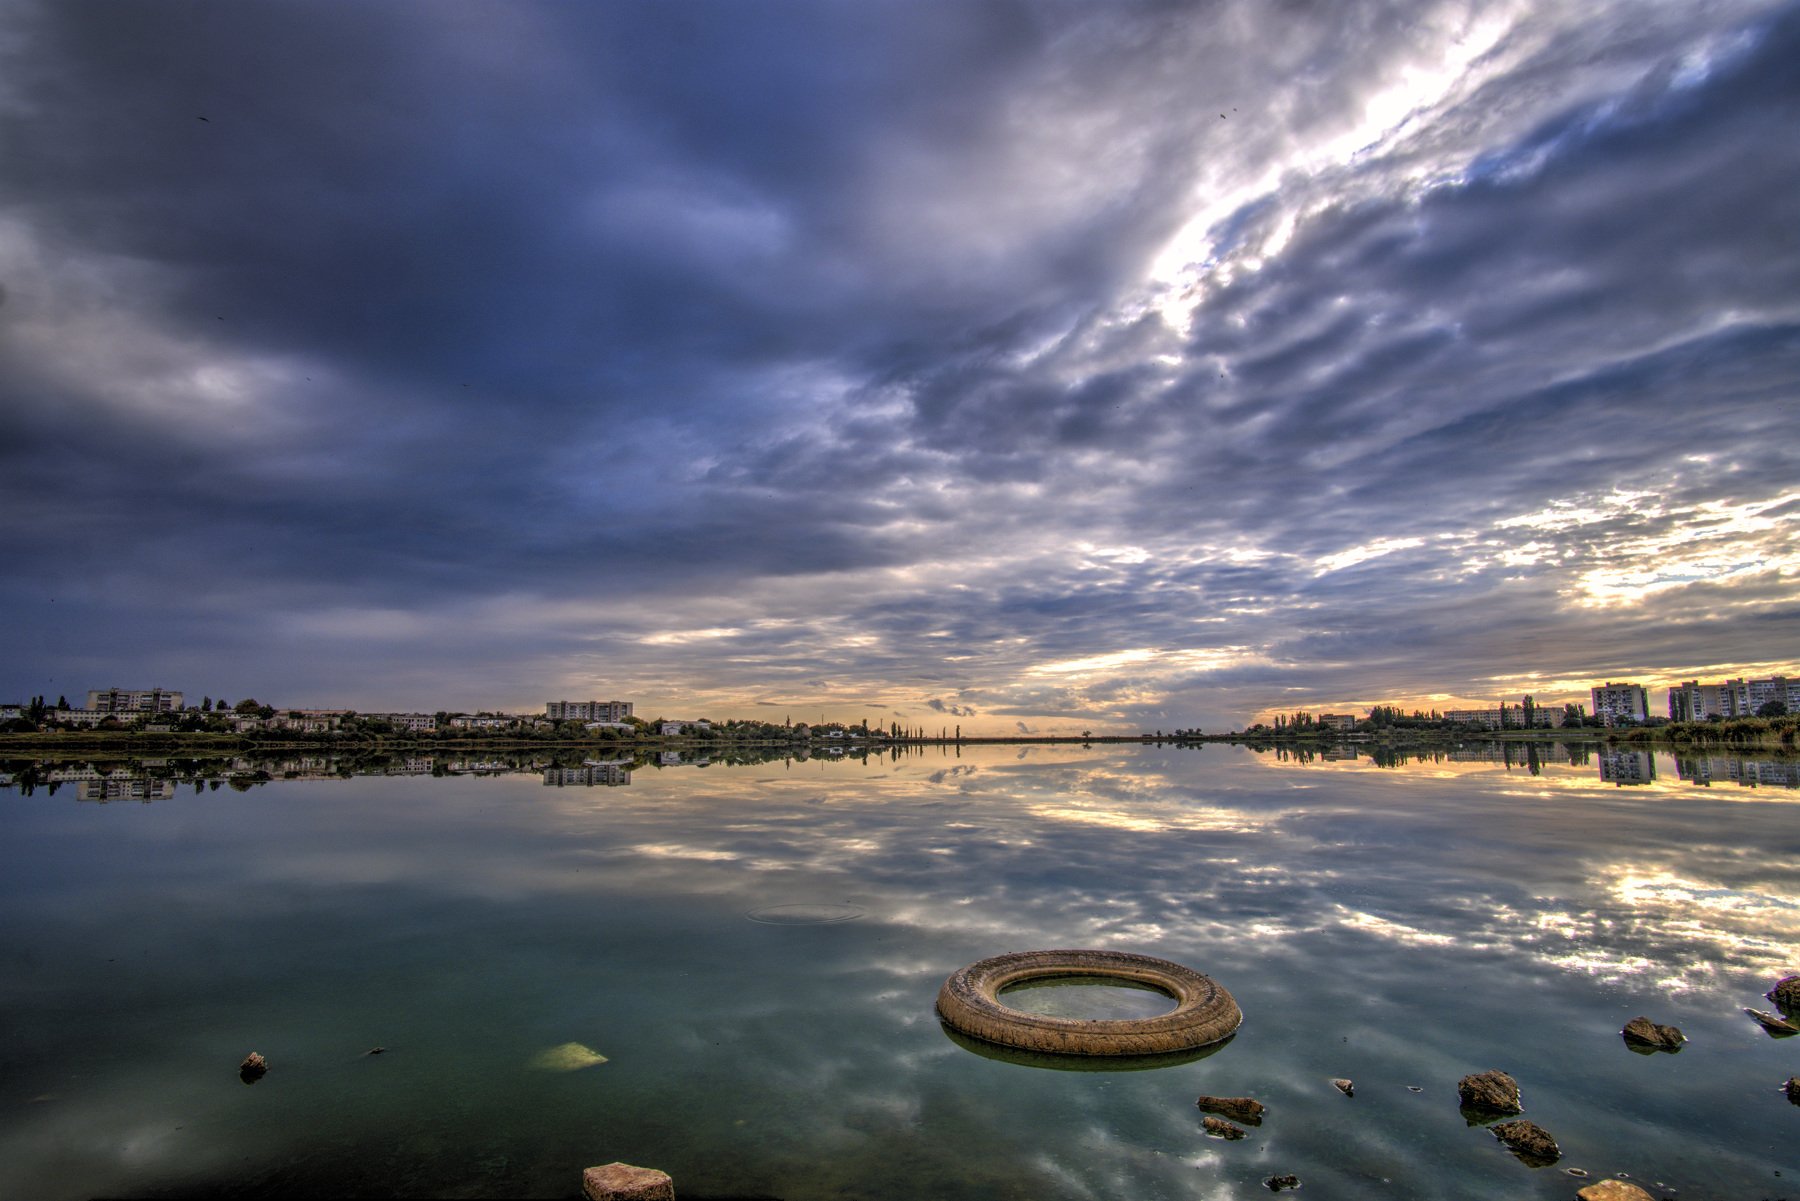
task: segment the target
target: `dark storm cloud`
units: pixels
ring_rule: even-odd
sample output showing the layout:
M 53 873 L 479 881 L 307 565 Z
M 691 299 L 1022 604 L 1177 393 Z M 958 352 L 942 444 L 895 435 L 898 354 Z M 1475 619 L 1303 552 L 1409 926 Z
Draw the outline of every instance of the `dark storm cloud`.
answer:
M 0 103 L 0 544 L 11 562 L 0 617 L 33 635 L 3 687 L 29 693 L 72 671 L 245 677 L 207 685 L 375 704 L 522 704 L 550 686 L 615 686 L 685 704 L 889 705 L 1016 720 L 1239 721 L 1257 707 L 1511 689 L 1516 681 L 1785 661 L 1800 632 L 1792 601 L 1795 457 L 1782 418 L 1800 373 L 1800 168 L 1794 7 L 1746 1 L 1707 9 L 1405 3 L 1353 7 L 993 4 L 476 6 L 23 5 L 9 15 Z

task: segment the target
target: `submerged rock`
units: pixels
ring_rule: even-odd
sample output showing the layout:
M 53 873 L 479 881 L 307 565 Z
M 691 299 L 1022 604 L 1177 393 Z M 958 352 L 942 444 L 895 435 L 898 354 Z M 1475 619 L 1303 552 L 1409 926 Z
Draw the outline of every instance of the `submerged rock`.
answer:
M 1203 1128 L 1208 1135 L 1229 1140 L 1236 1140 L 1244 1138 L 1247 1132 L 1242 1128 L 1222 1118 L 1209 1115 L 1203 1119 Z
M 374 1046 L 364 1053 L 367 1057 L 386 1053 L 387 1049 L 383 1046 Z
M 1548 1166 L 1560 1160 L 1560 1149 L 1550 1134 L 1529 1120 L 1519 1119 L 1498 1124 L 1492 1128 L 1493 1133 L 1523 1162 L 1532 1167 Z
M 1354 1096 L 1354 1085 L 1351 1080 L 1342 1078 L 1333 1078 L 1332 1085 L 1349 1098 Z
M 1766 995 L 1784 1014 L 1790 1017 L 1800 1016 L 1800 975 L 1789 975 L 1780 980 Z
M 1300 1182 L 1298 1176 L 1291 1174 L 1273 1176 L 1264 1179 L 1263 1184 L 1272 1191 L 1280 1191 L 1300 1188 Z
M 253 1084 L 267 1073 L 268 1067 L 266 1060 L 261 1054 L 252 1051 L 241 1063 L 239 1069 L 240 1079 L 246 1084 Z
M 1517 1114 L 1523 1112 L 1519 1089 L 1515 1080 L 1505 1072 L 1492 1070 L 1487 1072 L 1465 1076 L 1458 1084 L 1458 1094 L 1463 1108 L 1479 1114 Z
M 1654 1023 L 1648 1017 L 1640 1016 L 1630 1020 L 1621 1031 L 1622 1036 L 1628 1044 L 1664 1051 L 1677 1051 L 1685 1040 L 1683 1033 L 1676 1027 Z
M 1202 1095 L 1196 1103 L 1200 1109 L 1252 1126 L 1259 1125 L 1266 1106 L 1249 1097 L 1219 1097 Z
M 1800 1027 L 1784 1019 L 1763 1011 L 1745 1007 L 1744 1012 L 1758 1022 L 1773 1037 L 1785 1037 L 1800 1033 Z
M 1580 1201 L 1656 1201 L 1652 1195 L 1637 1186 L 1621 1180 L 1609 1179 L 1582 1188 L 1577 1195 Z
M 583 1192 L 588 1201 L 676 1201 L 671 1177 L 659 1170 L 616 1162 L 610 1164 L 586 1168 L 583 1174 Z
M 1784 1087 L 1785 1094 L 1788 1100 L 1796 1105 L 1800 1105 L 1800 1077 L 1790 1077 Z

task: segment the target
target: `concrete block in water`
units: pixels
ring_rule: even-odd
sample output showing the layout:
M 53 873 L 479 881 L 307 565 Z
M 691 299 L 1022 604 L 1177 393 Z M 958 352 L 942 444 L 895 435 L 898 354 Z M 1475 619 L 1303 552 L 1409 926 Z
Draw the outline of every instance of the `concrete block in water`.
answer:
M 583 1178 L 583 1193 L 591 1201 L 676 1201 L 671 1177 L 658 1170 L 616 1162 L 584 1169 Z

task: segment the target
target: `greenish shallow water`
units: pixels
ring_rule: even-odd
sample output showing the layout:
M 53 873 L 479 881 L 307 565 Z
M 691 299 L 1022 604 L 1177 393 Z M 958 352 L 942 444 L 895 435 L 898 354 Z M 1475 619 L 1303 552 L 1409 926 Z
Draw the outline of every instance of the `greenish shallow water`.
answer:
M 1800 1112 L 1778 1090 L 1800 1067 L 1800 1039 L 1772 1040 L 1743 1014 L 1780 975 L 1800 970 L 1800 805 L 1784 764 L 1538 756 L 1509 763 L 1471 754 L 1383 768 L 1363 759 L 1302 762 L 1211 745 L 1203 749 L 987 748 L 890 760 L 569 768 L 523 774 L 332 777 L 319 762 L 271 765 L 272 782 L 215 788 L 195 767 L 61 769 L 0 792 L 0 1196 L 576 1196 L 582 1166 L 619 1159 L 669 1170 L 682 1198 L 1253 1198 L 1276 1173 L 1297 1173 L 1308 1197 L 1572 1198 L 1566 1167 L 1632 1175 L 1658 1195 L 1686 1198 L 1800 1198 Z M 1235 1039 L 1188 1061 L 1071 1072 L 969 1048 L 946 1036 L 932 1012 L 937 986 L 958 966 L 1006 950 L 1097 946 L 1163 956 L 1212 974 L 1234 992 L 1247 1018 Z M 1489 1067 L 1508 1070 L 1565 1155 L 1556 1167 L 1529 1169 L 1457 1111 L 1455 1081 Z M 1207 1139 L 1195 1095 L 1256 1095 L 1270 1111 L 1242 1142 Z M 1691 1042 L 1677 1055 L 1633 1055 L 1616 1032 L 1637 1013 L 1684 1028 Z M 1114 989 L 1041 989 L 1007 1001 L 1081 1006 Z M 235 1068 L 251 1049 L 268 1057 L 269 1075 L 246 1087 Z

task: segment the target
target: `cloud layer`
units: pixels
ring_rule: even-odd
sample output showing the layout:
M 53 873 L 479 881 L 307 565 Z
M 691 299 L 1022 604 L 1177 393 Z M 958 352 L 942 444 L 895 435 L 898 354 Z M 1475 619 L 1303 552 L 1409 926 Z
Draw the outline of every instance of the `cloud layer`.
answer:
M 531 706 L 549 695 L 625 695 L 674 714 L 772 712 L 1002 729 L 1235 724 L 1270 706 L 1343 706 L 1405 698 L 1577 695 L 1591 678 L 1672 678 L 1796 665 L 1799 471 L 1788 430 L 1800 359 L 1799 11 L 1792 4 L 1232 4 L 434 6 L 15 6 L 0 30 L 0 551 L 0 616 L 16 634 L 0 689 L 23 694 L 141 683 L 359 707 Z

